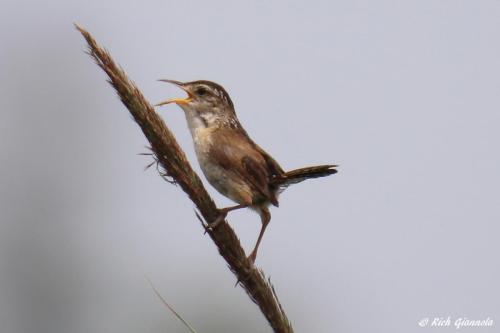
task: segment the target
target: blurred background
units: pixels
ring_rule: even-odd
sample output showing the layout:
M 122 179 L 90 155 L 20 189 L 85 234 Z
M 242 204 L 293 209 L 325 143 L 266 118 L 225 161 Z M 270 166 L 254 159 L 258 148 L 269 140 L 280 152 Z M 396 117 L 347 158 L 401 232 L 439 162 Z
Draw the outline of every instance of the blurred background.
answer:
M 63 1 L 1 0 L 0 29 L 0 332 L 12 333 L 187 332 L 180 322 L 162 305 L 146 281 L 148 276 L 160 292 L 199 332 L 270 332 L 268 325 L 233 277 L 195 217 L 192 204 L 180 189 L 164 182 L 154 170 L 143 171 L 151 159 L 144 156 L 146 140 L 106 81 L 104 74 L 84 52 L 86 46 L 73 21 L 88 29 L 139 86 L 151 103 L 183 95 L 177 88 L 155 81 L 160 78 L 183 80 L 210 79 L 225 86 L 233 98 L 240 120 L 252 137 L 287 169 L 322 163 L 340 163 L 340 172 L 335 176 L 294 186 L 283 194 L 261 246 L 257 264 L 271 277 L 282 303 L 297 332 L 402 332 L 449 331 L 455 328 L 421 328 L 418 324 L 423 317 L 494 319 L 494 328 L 466 328 L 467 332 L 494 332 L 500 323 L 500 268 L 498 264 L 500 207 L 500 128 L 500 1 L 425 0 L 395 1 L 276 1 L 270 2 L 192 1 Z M 158 109 L 199 172 L 182 110 L 172 105 Z M 259 216 L 250 211 L 237 211 L 229 217 L 247 252 L 252 248 L 260 227 Z M 231 203 L 208 187 L 220 207 Z

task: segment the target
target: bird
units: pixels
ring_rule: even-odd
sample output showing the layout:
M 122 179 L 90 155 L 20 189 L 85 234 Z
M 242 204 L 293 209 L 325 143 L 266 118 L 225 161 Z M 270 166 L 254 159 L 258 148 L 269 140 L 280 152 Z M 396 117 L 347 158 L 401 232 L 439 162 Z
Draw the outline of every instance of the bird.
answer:
M 157 103 L 156 107 L 173 103 L 179 106 L 184 112 L 189 130 L 192 137 L 197 158 L 202 171 L 210 184 L 219 192 L 236 203 L 237 205 L 219 209 L 219 216 L 206 226 L 213 230 L 224 220 L 229 212 L 237 209 L 250 208 L 257 212 L 260 216 L 262 225 L 255 245 L 248 258 L 253 264 L 256 260 L 258 249 L 271 218 L 269 207 L 279 205 L 278 197 L 281 192 L 290 185 L 301 182 L 307 179 L 323 177 L 335 174 L 337 170 L 337 165 L 323 165 L 307 167 L 285 172 L 278 162 L 252 140 L 243 127 L 237 117 L 234 105 L 227 91 L 220 85 L 212 81 L 202 80 L 183 82 L 167 79 L 160 80 L 175 85 L 187 93 L 187 97 L 170 99 Z

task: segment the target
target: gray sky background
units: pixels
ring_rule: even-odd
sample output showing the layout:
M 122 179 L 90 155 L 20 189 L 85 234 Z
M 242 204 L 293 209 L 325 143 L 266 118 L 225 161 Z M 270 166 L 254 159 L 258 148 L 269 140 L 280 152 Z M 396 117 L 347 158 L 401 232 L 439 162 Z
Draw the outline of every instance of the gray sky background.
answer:
M 181 93 L 155 79 L 211 79 L 226 87 L 249 134 L 287 169 L 322 163 L 340 163 L 339 175 L 294 186 L 282 195 L 280 208 L 272 210 L 273 218 L 265 236 L 257 262 L 271 278 L 297 332 L 453 332 L 455 328 L 419 328 L 418 321 L 426 317 L 494 319 L 494 328 L 463 328 L 463 332 L 497 332 L 500 325 L 500 269 L 498 264 L 500 207 L 500 129 L 500 2 L 483 0 L 347 1 L 302 2 L 292 1 L 249 2 L 211 1 L 1 1 L 0 21 L 0 332 L 12 333 L 185 332 L 185 328 L 160 303 L 145 280 L 147 275 L 162 294 L 200 332 L 270 332 L 266 322 L 241 289 L 232 287 L 236 281 L 193 215 L 193 206 L 181 190 L 162 181 L 154 171 L 142 171 L 151 160 L 137 154 L 145 151 L 146 140 L 105 80 L 105 76 L 83 52 L 85 43 L 71 24 L 78 21 L 106 47 L 153 103 Z M 159 110 L 199 171 L 182 110 L 170 105 Z M 234 212 L 229 219 L 249 252 L 260 228 L 259 217 L 250 211 Z M 231 203 L 209 188 L 221 207 Z

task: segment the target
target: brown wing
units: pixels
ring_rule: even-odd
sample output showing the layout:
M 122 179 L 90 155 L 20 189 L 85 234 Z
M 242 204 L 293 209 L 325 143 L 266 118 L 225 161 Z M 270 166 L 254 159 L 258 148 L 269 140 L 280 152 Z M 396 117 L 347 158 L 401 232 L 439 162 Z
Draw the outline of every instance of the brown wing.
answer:
M 265 151 L 259 146 L 256 144 L 252 142 L 255 147 L 263 157 L 265 159 L 267 166 L 270 171 L 272 176 L 274 177 L 279 176 L 277 177 L 281 176 L 285 173 L 284 171 L 281 167 L 276 160 L 275 160 Z
M 278 204 L 274 191 L 270 184 L 273 176 L 274 170 L 269 168 L 267 160 L 251 141 L 232 130 L 228 129 L 218 129 L 214 142 L 218 146 L 211 149 L 210 154 L 213 162 L 218 164 L 234 176 L 238 178 L 252 188 L 252 191 L 257 194 L 254 198 L 254 202 L 262 200 L 267 200 L 276 205 Z

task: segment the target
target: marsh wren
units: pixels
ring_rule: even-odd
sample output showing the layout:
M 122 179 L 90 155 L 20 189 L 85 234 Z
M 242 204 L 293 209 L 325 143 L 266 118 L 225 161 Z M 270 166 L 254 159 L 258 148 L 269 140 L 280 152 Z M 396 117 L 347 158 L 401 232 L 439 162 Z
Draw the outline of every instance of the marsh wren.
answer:
M 220 216 L 214 221 L 210 223 L 207 227 L 214 228 L 225 219 L 228 212 L 233 210 L 247 207 L 256 211 L 261 217 L 262 226 L 255 246 L 249 257 L 250 261 L 255 262 L 258 249 L 266 228 L 271 218 L 269 210 L 270 205 L 278 206 L 278 194 L 288 186 L 307 179 L 328 176 L 336 173 L 335 165 L 325 165 L 308 167 L 285 172 L 276 161 L 253 141 L 241 125 L 236 115 L 233 103 L 223 87 L 213 82 L 204 80 L 188 82 L 181 82 L 173 80 L 159 80 L 176 85 L 187 93 L 188 97 L 166 100 L 155 105 L 158 106 L 174 103 L 181 107 L 184 111 L 190 132 L 193 138 L 196 155 L 202 170 L 209 183 L 222 194 L 239 204 L 237 205 L 220 209 Z

